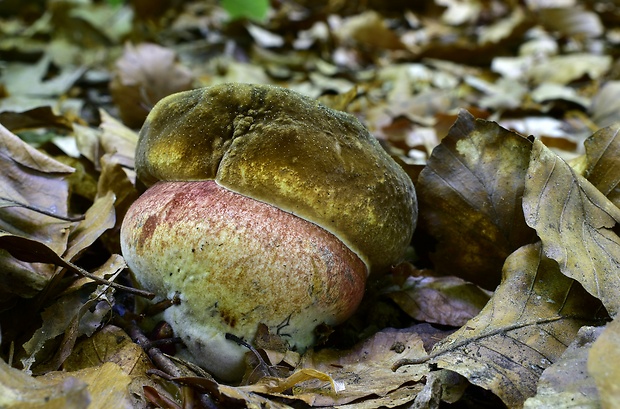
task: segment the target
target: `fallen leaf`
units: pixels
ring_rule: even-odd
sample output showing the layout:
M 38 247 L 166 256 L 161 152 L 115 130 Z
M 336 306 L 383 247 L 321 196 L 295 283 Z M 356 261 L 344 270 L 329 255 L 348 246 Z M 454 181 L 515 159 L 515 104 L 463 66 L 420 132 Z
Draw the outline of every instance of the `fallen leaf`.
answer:
M 335 33 L 339 40 L 345 42 L 352 42 L 357 45 L 360 49 L 373 50 L 377 50 L 404 49 L 405 47 L 398 37 L 386 24 L 384 19 L 375 11 L 371 10 L 360 14 L 352 16 L 345 20 L 342 26 Z
M 70 130 L 72 126 L 71 122 L 65 117 L 54 113 L 51 106 L 42 106 L 24 111 L 18 112 L 7 110 L 0 112 L 0 122 L 8 129 L 12 131 L 44 127 L 56 127 L 67 130 Z
M 138 141 L 138 134 L 107 113 L 106 111 L 100 110 L 101 122 L 100 127 L 103 132 L 99 135 L 103 152 L 111 155 L 113 159 L 112 161 L 120 164 L 131 171 L 134 167 L 136 146 Z
M 45 409 L 87 409 L 90 399 L 86 383 L 70 377 L 53 382 L 33 377 L 22 371 L 11 367 L 0 358 L 0 407 L 10 409 L 28 409 L 32 408 Z
M 107 362 L 100 366 L 91 367 L 72 372 L 64 372 L 58 371 L 50 372 L 38 378 L 42 381 L 57 384 L 71 380 L 77 380 L 86 384 L 91 403 L 82 407 L 90 409 L 124 408 L 129 409 L 133 408 L 127 387 L 130 383 L 131 379 L 117 364 L 111 362 Z
M 468 112 L 462 111 L 447 135 L 434 150 L 426 166 L 420 174 L 416 188 L 419 202 L 419 230 L 425 230 L 437 241 L 435 251 L 430 254 L 436 272 L 443 275 L 455 275 L 489 289 L 493 289 L 500 281 L 502 266 L 506 257 L 522 245 L 531 242 L 534 238 L 533 232 L 525 223 L 521 206 L 521 198 L 532 143 L 518 134 L 505 130 L 495 123 L 473 118 Z
M 603 26 L 598 14 L 594 12 L 586 10 L 580 5 L 575 5 L 572 7 L 543 7 L 537 11 L 538 21 L 549 30 L 557 32 L 567 36 L 592 37 L 597 37 L 603 34 Z
M 70 228 L 74 223 L 68 219 L 68 186 L 67 177 L 73 172 L 73 168 L 67 166 L 38 151 L 25 143 L 0 124 L 0 230 L 4 241 L 8 235 L 14 235 L 42 243 L 56 254 L 62 254 L 66 249 Z M 8 255 L 5 250 L 0 250 L 0 263 L 3 272 L 0 276 L 0 292 L 2 303 L 9 302 L 13 295 L 24 297 L 32 297 L 41 290 L 53 274 L 55 267 L 48 265 L 25 263 Z
M 520 408 L 528 397 L 535 396 L 538 380 L 544 369 L 556 362 L 574 338 L 581 326 L 591 324 L 602 309 L 600 302 L 592 297 L 575 281 L 561 274 L 556 262 L 545 257 L 540 242 L 522 247 L 508 257 L 503 268 L 503 280 L 492 298 L 479 315 L 471 320 L 456 332 L 435 345 L 429 358 L 430 364 L 459 373 L 472 383 L 493 392 L 510 408 Z M 399 362 L 397 366 L 408 362 Z
M 123 373 L 130 376 L 131 381 L 128 387 L 135 407 L 141 407 L 146 403 L 143 392 L 143 386 L 147 385 L 156 390 L 162 395 L 169 394 L 157 381 L 146 374 L 148 370 L 153 369 L 153 365 L 142 348 L 131 340 L 129 336 L 121 329 L 112 325 L 107 325 L 94 333 L 92 337 L 84 338 L 75 345 L 71 354 L 65 361 L 63 365 L 63 370 L 70 373 L 86 368 L 100 366 L 107 362 L 112 362 L 119 366 Z
M 490 293 L 457 277 L 447 276 L 443 277 L 409 277 L 401 290 L 388 292 L 386 295 L 396 302 L 407 314 L 418 321 L 438 324 L 459 327 L 478 314 L 490 298 Z
M 558 263 L 563 274 L 576 280 L 591 294 L 601 300 L 611 315 L 615 316 L 620 308 L 620 239 L 613 229 L 620 218 L 620 210 L 589 182 L 539 141 L 535 141 L 525 184 L 525 191 L 523 199 L 523 208 L 528 225 L 535 229 L 542 242 L 545 255 Z
M 594 379 L 601 399 L 601 406 L 606 409 L 616 408 L 620 407 L 620 367 L 617 365 L 620 360 L 620 322 L 617 318 L 608 324 L 594 343 L 589 354 L 587 369 Z
M 421 365 L 403 368 L 393 373 L 390 365 L 401 359 L 415 358 L 426 355 L 423 338 L 426 334 L 416 332 L 427 328 L 414 326 L 408 329 L 399 330 L 389 329 L 379 332 L 350 350 L 342 351 L 328 349 L 317 352 L 309 352 L 302 356 L 301 366 L 305 368 L 313 368 L 329 375 L 337 385 L 341 385 L 337 393 L 333 393 L 330 383 L 310 382 L 293 388 L 293 396 L 313 406 L 330 406 L 347 404 L 353 401 L 359 403 L 363 400 L 387 396 L 409 382 L 419 382 L 428 371 L 425 365 Z M 435 330 L 435 335 L 440 338 L 443 336 L 439 330 Z M 410 396 L 411 400 L 416 396 Z
M 599 397 L 594 380 L 588 373 L 587 366 L 589 353 L 593 343 L 602 331 L 603 327 L 591 327 L 587 326 L 580 329 L 575 339 L 557 361 L 546 369 L 541 375 L 537 390 L 537 394 L 526 401 L 524 405 L 525 409 L 561 409 L 569 407 L 590 408 L 599 408 Z
M 102 286 L 88 295 L 89 286 L 83 286 L 78 289 L 62 296 L 53 304 L 41 313 L 43 324 L 23 346 L 27 356 L 21 359 L 22 364 L 25 370 L 40 373 L 57 370 L 71 353 L 77 338 L 83 335 L 91 336 L 102 323 L 111 309 L 114 302 L 112 292 L 107 286 Z M 56 339 L 63 334 L 62 340 Z M 121 270 L 125 265 L 121 265 Z
M 67 251 L 63 255 L 65 260 L 73 261 L 78 257 L 80 253 L 87 249 L 107 230 L 113 227 L 116 221 L 114 208 L 115 196 L 112 191 L 108 191 L 106 195 L 96 199 L 91 207 L 85 213 L 84 217 L 71 232 L 69 239 Z
M 566 84 L 587 75 L 594 80 L 601 78 L 611 68 L 612 60 L 611 56 L 607 55 L 599 55 L 584 53 L 576 53 L 572 54 L 554 56 L 533 66 L 528 73 L 529 80 L 538 85 L 545 82 L 562 84 Z
M 135 46 L 127 43 L 123 56 L 117 61 L 113 80 L 110 84 L 110 90 L 113 98 L 119 109 L 119 113 L 124 123 L 130 127 L 137 128 L 141 126 L 150 110 L 160 99 L 173 93 L 191 89 L 194 78 L 190 70 L 176 62 L 176 53 L 170 49 L 154 44 L 145 43 Z
M 620 81 L 607 81 L 600 89 L 596 95 L 592 98 L 592 102 L 588 110 L 592 121 L 600 127 L 612 126 L 615 123 L 620 121 L 620 101 L 617 97 L 618 93 L 620 93 Z
M 582 175 L 618 207 L 620 204 L 620 189 L 618 185 L 620 184 L 620 138 L 618 134 L 620 127 L 617 125 L 601 129 L 596 132 L 584 142 L 586 153 L 586 165 Z

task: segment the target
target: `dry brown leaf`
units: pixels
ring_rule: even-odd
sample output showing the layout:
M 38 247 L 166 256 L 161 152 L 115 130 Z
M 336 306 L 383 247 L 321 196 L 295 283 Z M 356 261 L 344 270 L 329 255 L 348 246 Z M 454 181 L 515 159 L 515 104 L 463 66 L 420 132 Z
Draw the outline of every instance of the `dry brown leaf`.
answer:
M 429 363 L 458 373 L 467 378 L 470 382 L 493 392 L 510 408 L 520 408 L 527 398 L 535 394 L 538 380 L 543 370 L 556 361 L 573 340 L 580 327 L 591 322 L 602 309 L 601 304 L 587 293 L 577 282 L 562 275 L 556 263 L 543 255 L 540 243 L 521 247 L 508 257 L 503 269 L 503 280 L 491 300 L 477 317 L 471 320 L 459 330 L 436 345 L 431 353 Z
M 104 111 L 100 109 L 101 122 L 100 127 L 102 131 L 100 135 L 100 140 L 103 152 L 112 155 L 112 161 L 116 162 L 123 166 L 129 170 L 133 170 L 134 166 L 134 160 L 136 147 L 138 139 L 138 134 L 127 127 Z
M 72 261 L 82 252 L 87 249 L 107 230 L 113 227 L 116 221 L 114 207 L 115 198 L 114 193 L 110 191 L 104 196 L 97 198 L 93 204 L 86 212 L 83 219 L 70 234 L 67 251 L 63 255 L 64 259 Z
M 594 379 L 600 396 L 601 404 L 604 409 L 611 409 L 620 407 L 620 368 L 618 364 L 620 361 L 620 322 L 618 318 L 608 324 L 598 338 L 593 344 L 589 355 L 587 369 Z
M 607 81 L 600 89 L 597 94 L 593 97 L 592 102 L 588 110 L 590 118 L 594 123 L 600 127 L 604 127 L 611 126 L 615 123 L 620 121 L 620 99 L 617 97 L 620 92 L 620 81 Z
M 597 37 L 603 34 L 603 26 L 599 17 L 596 13 L 584 9 L 582 5 L 578 5 L 573 7 L 544 7 L 537 11 L 537 16 L 541 24 L 551 31 L 555 31 L 567 36 L 590 37 Z
M 55 114 L 50 106 L 42 106 L 21 112 L 15 112 L 7 110 L 0 112 L 0 122 L 8 129 L 12 131 L 44 127 L 56 127 L 64 129 L 72 129 L 72 124 L 66 117 Z
M 558 263 L 563 274 L 576 280 L 590 293 L 601 300 L 611 315 L 615 316 L 620 308 L 620 239 L 613 229 L 620 220 L 620 210 L 589 182 L 539 141 L 535 141 L 526 181 L 523 202 L 523 208 L 528 225 L 535 229 L 542 242 L 545 255 Z
M 56 382 L 45 381 L 31 376 L 23 371 L 13 368 L 0 359 L 0 407 L 8 409 L 87 409 L 90 399 L 86 384 L 82 381 L 72 378 L 61 379 Z
M 574 54 L 562 55 L 554 56 L 545 61 L 543 61 L 534 66 L 528 71 L 527 75 L 530 81 L 537 85 L 547 82 L 565 84 L 578 79 L 586 75 L 595 80 L 599 79 L 605 75 L 611 67 L 613 61 L 610 55 L 599 55 L 584 53 L 576 53 Z
M 115 75 L 110 85 L 111 94 L 118 107 L 121 118 L 127 126 L 139 129 L 151 108 L 162 98 L 173 93 L 191 89 L 194 79 L 190 70 L 176 62 L 176 54 L 173 50 L 154 44 L 144 43 L 136 46 L 127 43 L 123 56 L 116 63 Z
M 67 176 L 72 173 L 73 169 L 41 153 L 25 143 L 0 124 L 0 231 L 28 239 L 39 241 L 58 255 L 65 251 L 70 228 L 74 223 L 67 220 L 68 192 Z M 25 263 L 8 255 L 5 250 L 0 250 L 0 263 L 3 272 L 0 276 L 0 295 L 3 303 L 10 302 L 12 295 L 31 297 L 42 289 L 54 272 L 54 266 Z M 8 236 L 3 233 L 3 241 Z
M 84 292 L 88 290 L 89 286 L 81 286 L 80 288 L 63 295 L 41 313 L 43 324 L 23 346 L 23 348 L 27 355 L 20 360 L 26 370 L 38 373 L 44 373 L 57 370 L 71 353 L 78 337 L 84 335 L 90 336 L 99 328 L 114 304 L 113 291 L 106 286 L 97 287 L 84 301 Z M 102 267 L 106 270 L 109 265 L 118 270 L 105 272 L 113 274 L 113 279 L 127 266 L 123 263 L 119 264 L 113 255 L 112 261 Z M 57 339 L 59 335 L 63 335 L 62 339 Z
M 601 129 L 595 133 L 584 142 L 586 153 L 586 165 L 583 176 L 614 203 L 617 207 L 620 206 L 620 138 L 618 134 L 620 127 L 617 125 Z
M 387 295 L 398 304 L 400 308 L 413 318 L 419 321 L 459 327 L 478 314 L 491 297 L 490 293 L 457 277 L 447 276 L 443 277 L 409 277 L 401 290 L 386 293 Z
M 589 376 L 587 368 L 588 354 L 593 343 L 602 331 L 602 327 L 591 327 L 587 326 L 580 329 L 576 338 L 558 360 L 544 371 L 540 378 L 536 396 L 529 398 L 523 406 L 527 409 L 562 409 L 570 407 L 589 408 L 594 409 L 600 407 L 599 397 L 593 378 Z
M 108 361 L 117 364 L 124 373 L 130 376 L 131 382 L 128 387 L 135 407 L 142 407 L 146 404 L 143 391 L 143 387 L 147 385 L 157 391 L 160 395 L 167 396 L 169 393 L 151 377 L 147 375 L 147 371 L 153 368 L 153 365 L 142 348 L 131 340 L 123 330 L 113 325 L 107 325 L 91 337 L 83 339 L 77 343 L 71 354 L 63 364 L 63 370 L 70 373 L 86 368 L 100 366 Z
M 116 364 L 111 362 L 107 362 L 102 365 L 83 369 L 73 372 L 50 372 L 38 378 L 46 383 L 59 384 L 70 380 L 82 382 L 86 384 L 90 400 L 89 404 L 82 408 L 95 409 L 106 409 L 111 408 L 126 409 L 130 409 L 134 407 L 132 403 L 128 388 L 131 378 Z
M 369 50 L 404 49 L 405 47 L 402 43 L 397 35 L 387 26 L 384 18 L 375 11 L 367 11 L 365 12 L 348 18 L 341 27 L 337 30 L 336 34 L 339 38 L 341 42 L 353 42 L 359 47 Z
M 419 230 L 425 230 L 437 240 L 436 249 L 431 255 L 435 270 L 441 275 L 456 275 L 490 290 L 499 283 L 504 260 L 511 252 L 534 239 L 534 233 L 525 223 L 521 206 L 521 199 L 531 146 L 531 142 L 519 135 L 504 129 L 495 123 L 477 119 L 465 111 L 461 111 L 457 120 L 440 145 L 435 148 L 426 166 L 419 176 L 417 187 L 419 206 Z
M 400 330 L 388 329 L 380 332 L 348 351 L 324 350 L 315 353 L 309 352 L 303 356 L 301 366 L 307 368 L 313 368 L 329 375 L 340 389 L 335 395 L 329 382 L 310 382 L 293 387 L 293 396 L 315 406 L 326 406 L 341 405 L 355 401 L 359 404 L 360 400 L 386 396 L 397 390 L 406 383 L 419 381 L 429 371 L 424 364 L 400 369 L 395 374 L 391 370 L 391 365 L 401 359 L 412 359 L 426 355 L 423 339 L 427 334 L 417 334 L 417 326 L 407 329 Z M 437 330 L 436 335 L 440 337 L 445 336 Z

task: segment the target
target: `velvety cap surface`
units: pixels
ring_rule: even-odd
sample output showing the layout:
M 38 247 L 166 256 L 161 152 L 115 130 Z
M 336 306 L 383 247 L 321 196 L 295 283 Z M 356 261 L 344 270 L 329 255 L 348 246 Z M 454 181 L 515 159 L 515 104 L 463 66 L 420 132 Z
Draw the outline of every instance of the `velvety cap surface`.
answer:
M 273 205 L 319 225 L 337 236 L 364 260 L 372 272 L 382 270 L 399 261 L 412 236 L 417 216 L 417 206 L 414 188 L 410 178 L 389 156 L 360 122 L 353 116 L 327 107 L 314 100 L 287 89 L 272 86 L 243 84 L 223 84 L 171 95 L 159 102 L 151 112 L 141 131 L 136 156 L 136 166 L 139 179 L 148 186 L 160 180 L 193 180 L 214 179 L 218 184 L 238 193 Z

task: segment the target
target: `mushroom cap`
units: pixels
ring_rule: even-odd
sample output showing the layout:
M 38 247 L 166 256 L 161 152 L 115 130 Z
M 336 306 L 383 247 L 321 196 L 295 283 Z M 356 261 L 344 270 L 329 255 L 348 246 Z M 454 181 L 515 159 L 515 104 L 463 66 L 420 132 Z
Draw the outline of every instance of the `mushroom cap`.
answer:
M 319 225 L 339 238 L 364 261 L 370 272 L 382 271 L 401 261 L 414 231 L 417 217 L 417 205 L 414 187 L 410 178 L 360 122 L 352 115 L 331 109 L 312 99 L 290 90 L 273 86 L 234 83 L 217 85 L 174 94 L 163 99 L 153 108 L 141 130 L 136 153 L 136 168 L 138 177 L 147 187 L 160 180 L 189 181 L 212 179 L 227 189 L 272 205 Z

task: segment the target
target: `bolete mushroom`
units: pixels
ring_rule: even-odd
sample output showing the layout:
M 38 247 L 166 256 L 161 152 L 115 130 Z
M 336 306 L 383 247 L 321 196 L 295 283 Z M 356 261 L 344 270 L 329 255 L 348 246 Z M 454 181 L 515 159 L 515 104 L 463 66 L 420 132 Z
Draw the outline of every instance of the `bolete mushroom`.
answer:
M 362 298 L 368 273 L 380 272 L 401 261 L 415 227 L 418 206 L 412 181 L 354 116 L 330 108 L 290 90 L 272 86 L 241 84 L 224 84 L 175 94 L 161 100 L 151 111 L 141 131 L 136 153 L 136 169 L 139 180 L 148 188 L 127 212 L 121 231 L 122 252 L 138 284 L 162 297 L 180 296 L 180 303 L 165 310 L 164 318 L 185 343 L 191 359 L 225 381 L 237 379 L 243 374 L 246 349 L 224 338 L 228 332 L 251 343 L 261 322 L 289 343 L 291 348 L 302 351 L 314 343 L 314 329 L 321 324 L 335 325 L 344 321 L 356 310 Z

